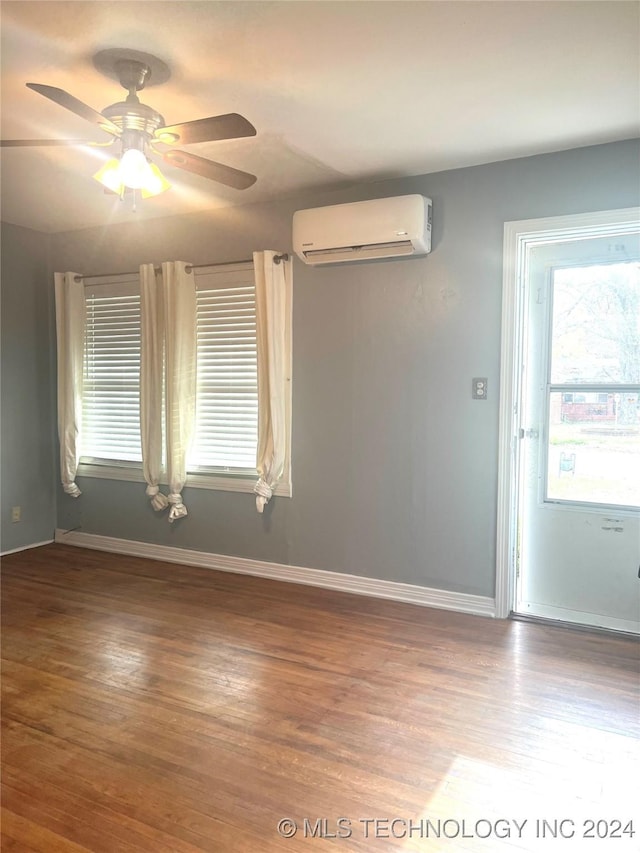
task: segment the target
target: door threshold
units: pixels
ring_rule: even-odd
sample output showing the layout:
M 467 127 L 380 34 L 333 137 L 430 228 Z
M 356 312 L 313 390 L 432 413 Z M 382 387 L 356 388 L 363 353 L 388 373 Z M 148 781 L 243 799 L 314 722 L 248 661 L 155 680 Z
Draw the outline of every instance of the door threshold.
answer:
M 558 627 L 580 632 L 594 633 L 631 639 L 640 642 L 640 635 L 636 633 L 617 629 L 559 620 L 547 617 L 535 616 L 518 613 L 512 611 L 508 617 L 512 620 L 552 627 Z

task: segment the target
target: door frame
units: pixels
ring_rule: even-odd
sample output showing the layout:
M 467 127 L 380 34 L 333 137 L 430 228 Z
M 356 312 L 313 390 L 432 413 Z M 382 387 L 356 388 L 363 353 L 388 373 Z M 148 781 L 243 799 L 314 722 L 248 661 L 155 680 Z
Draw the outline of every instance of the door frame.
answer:
M 496 564 L 495 617 L 504 619 L 509 617 L 514 605 L 518 514 L 518 481 L 521 416 L 521 379 L 522 375 L 526 284 L 531 249 L 538 245 L 618 233 L 621 227 L 640 228 L 640 206 L 622 209 L 504 222 L 502 320 L 500 378 Z

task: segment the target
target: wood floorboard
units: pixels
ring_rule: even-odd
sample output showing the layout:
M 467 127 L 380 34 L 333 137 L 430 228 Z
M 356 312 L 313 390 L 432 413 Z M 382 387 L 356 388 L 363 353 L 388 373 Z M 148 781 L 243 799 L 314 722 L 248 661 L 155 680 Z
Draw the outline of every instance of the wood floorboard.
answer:
M 499 621 L 261 579 L 54 544 L 5 557 L 2 566 L 2 730 L 3 738 L 2 851 L 89 853 L 283 853 L 287 851 L 466 851 L 611 850 L 626 853 L 640 849 L 640 782 L 640 646 L 634 639 L 521 622 Z M 623 822 L 635 820 L 635 836 L 585 840 L 586 819 Z M 541 822 L 564 820 L 574 836 L 551 839 Z M 298 822 L 296 837 L 283 838 L 276 829 L 283 817 Z

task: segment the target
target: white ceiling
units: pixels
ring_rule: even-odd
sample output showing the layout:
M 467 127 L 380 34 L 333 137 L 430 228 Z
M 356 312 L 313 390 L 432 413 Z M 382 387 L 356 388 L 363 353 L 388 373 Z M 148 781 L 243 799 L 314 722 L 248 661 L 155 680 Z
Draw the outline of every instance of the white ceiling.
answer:
M 91 125 L 24 86 L 29 81 L 61 87 L 98 110 L 122 98 L 125 90 L 93 69 L 92 56 L 101 49 L 123 47 L 157 55 L 172 68 L 169 82 L 143 90 L 141 100 L 157 109 L 169 124 L 230 112 L 240 112 L 257 127 L 258 137 L 188 146 L 186 150 L 258 175 L 258 182 L 248 190 L 235 191 L 168 166 L 161 167 L 173 185 L 168 193 L 142 203 L 135 215 L 127 204 L 104 194 L 92 177 L 105 153 L 86 148 L 2 149 L 2 220 L 50 232 L 267 200 L 304 191 L 425 173 L 638 136 L 640 124 L 639 4 L 635 2 L 482 2 L 403 2 L 314 2 L 189 2 L 23 2 L 2 2 L 2 138 L 101 138 Z

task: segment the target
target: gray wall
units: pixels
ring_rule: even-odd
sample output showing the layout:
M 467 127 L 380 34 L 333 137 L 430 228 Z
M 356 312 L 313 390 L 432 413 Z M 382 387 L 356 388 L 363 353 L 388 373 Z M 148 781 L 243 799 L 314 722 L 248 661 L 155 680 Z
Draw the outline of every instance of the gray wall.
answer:
M 53 429 L 54 397 L 51 349 L 53 342 L 53 293 L 47 266 L 47 236 L 31 230 L 3 223 L 1 237 L 2 251 L 1 280 L 1 372 L 2 394 L 0 460 L 2 470 L 0 548 L 2 552 L 53 539 L 56 518 L 55 507 L 54 462 L 55 443 Z M 22 522 L 11 523 L 11 509 L 14 505 L 22 508 Z
M 297 208 L 406 193 L 424 193 L 434 201 L 434 248 L 427 258 L 312 269 L 296 261 L 294 272 L 293 499 L 274 498 L 263 518 L 256 514 L 252 495 L 185 489 L 190 515 L 173 526 L 152 514 L 140 485 L 102 480 L 83 480 L 84 496 L 76 501 L 58 492 L 58 526 L 95 533 L 485 595 L 494 593 L 503 227 L 505 221 L 631 206 L 639 202 L 638 140 L 619 143 L 362 186 L 329 194 L 312 194 L 271 205 L 253 205 L 220 212 L 56 235 L 51 243 L 55 268 L 94 273 L 135 269 L 140 262 L 180 259 L 198 264 L 246 258 L 256 248 L 290 249 L 291 214 Z M 471 400 L 471 377 L 489 377 L 489 400 Z

